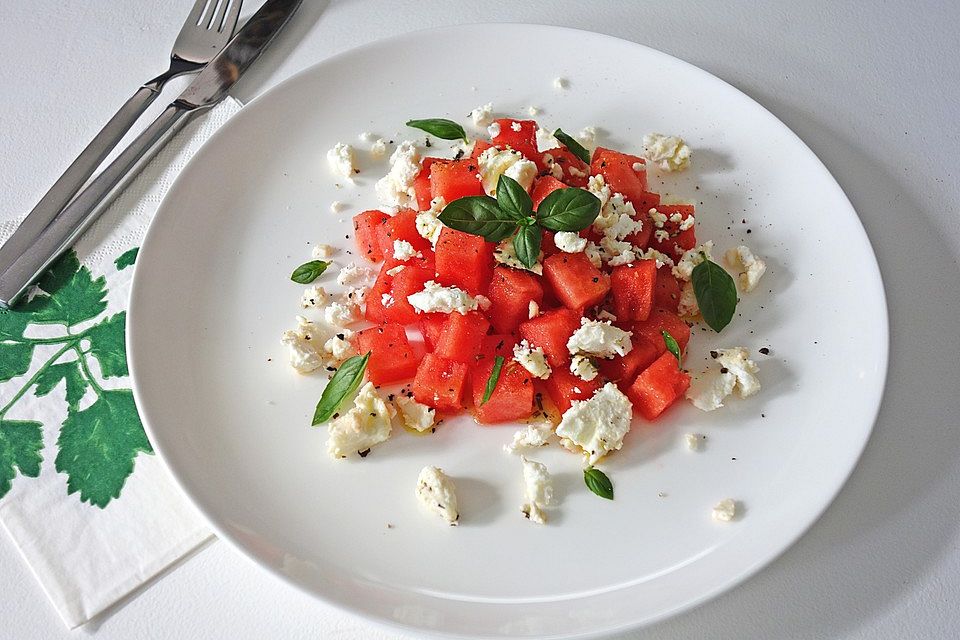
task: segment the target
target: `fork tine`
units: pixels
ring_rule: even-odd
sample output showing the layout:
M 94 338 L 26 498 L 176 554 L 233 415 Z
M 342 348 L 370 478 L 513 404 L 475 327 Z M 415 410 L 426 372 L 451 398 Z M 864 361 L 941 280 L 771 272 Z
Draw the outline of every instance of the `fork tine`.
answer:
M 185 26 L 191 26 L 195 27 L 201 24 L 205 11 L 210 1 L 211 0 L 196 0 L 196 1 L 186 21 Z
M 219 19 L 218 15 L 219 13 L 219 6 L 225 4 L 227 0 L 210 0 L 210 9 L 208 17 L 204 21 L 204 25 L 207 30 L 215 29 Z
M 242 0 L 229 0 L 229 9 L 224 15 L 220 28 L 220 33 L 226 33 L 228 36 L 232 34 L 238 22 L 242 4 Z

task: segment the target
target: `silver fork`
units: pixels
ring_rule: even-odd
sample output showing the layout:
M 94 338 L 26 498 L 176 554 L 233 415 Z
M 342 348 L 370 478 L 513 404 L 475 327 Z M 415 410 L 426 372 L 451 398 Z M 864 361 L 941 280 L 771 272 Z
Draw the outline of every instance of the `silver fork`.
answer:
M 197 0 L 182 28 L 172 49 L 169 69 L 141 86 L 108 122 L 73 162 L 27 216 L 16 230 L 0 249 L 0 272 L 6 270 L 70 201 L 159 94 L 170 79 L 189 73 L 197 72 L 222 50 L 232 35 L 239 16 L 242 0 Z

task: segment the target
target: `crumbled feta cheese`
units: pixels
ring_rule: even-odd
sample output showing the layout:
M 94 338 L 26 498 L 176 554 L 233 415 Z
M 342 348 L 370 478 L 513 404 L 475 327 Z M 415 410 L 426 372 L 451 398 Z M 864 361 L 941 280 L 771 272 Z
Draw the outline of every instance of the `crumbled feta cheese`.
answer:
M 611 196 L 612 192 L 610 188 L 606 183 L 603 175 L 597 174 L 599 175 L 589 176 L 587 184 L 587 190 L 598 198 L 601 204 L 601 208 L 606 205 L 607 202 Z
M 385 140 L 379 137 L 371 146 L 370 151 L 371 155 L 375 158 L 381 158 L 386 154 L 387 148 L 387 144 Z
M 605 309 L 601 309 L 597 315 L 597 319 L 602 320 L 608 320 L 612 322 L 617 320 L 617 316 Z
M 521 448 L 534 448 L 548 445 L 551 440 L 554 436 L 552 423 L 547 422 L 543 422 L 529 425 L 515 432 L 511 443 L 504 446 L 504 451 L 509 454 L 517 454 Z
M 290 365 L 299 373 L 306 374 L 327 365 L 328 359 L 322 351 L 322 347 L 325 341 L 329 339 L 329 332 L 326 327 L 309 321 L 302 316 L 298 316 L 298 329 L 282 332 L 281 341 L 288 349 Z
M 456 287 L 445 287 L 432 280 L 426 282 L 422 291 L 410 295 L 406 298 L 417 313 L 451 313 L 456 312 L 464 315 L 470 311 L 476 310 L 479 306 L 477 300 L 464 291 Z
M 654 234 L 656 240 L 660 242 L 666 242 L 670 237 L 670 233 L 663 229 L 657 229 Z
M 735 391 L 743 399 L 760 391 L 761 387 L 759 380 L 755 375 L 759 369 L 755 363 L 749 359 L 747 350 L 741 347 L 730 349 L 720 349 L 711 351 L 721 368 L 714 372 L 694 381 L 688 390 L 686 395 L 697 408 L 706 411 L 712 411 L 722 407 L 725 399 Z
M 597 130 L 595 126 L 589 126 L 584 128 L 578 133 L 577 137 L 580 143 L 587 148 L 592 148 L 596 146 Z
M 664 171 L 677 171 L 685 169 L 689 165 L 691 153 L 690 149 L 683 139 L 677 136 L 667 136 L 656 132 L 643 136 L 644 157 Z
M 327 304 L 329 300 L 328 294 L 326 292 L 322 287 L 313 286 L 305 289 L 301 297 L 301 306 L 304 308 L 320 308 Z
M 596 378 L 598 374 L 598 370 L 595 364 L 591 361 L 589 357 L 582 355 L 574 355 L 571 361 L 570 371 L 579 378 L 585 381 L 590 381 Z
M 352 336 L 352 332 L 346 331 L 332 337 L 324 343 L 324 350 L 331 355 L 334 360 L 341 362 L 356 354 L 356 350 L 350 340 Z
M 327 152 L 327 161 L 333 174 L 347 179 L 351 179 L 355 172 L 353 148 L 349 145 L 339 141 L 334 147 Z
M 514 355 L 513 359 L 526 369 L 532 376 L 542 379 L 546 379 L 551 375 L 552 371 L 546 360 L 544 352 L 541 347 L 534 347 L 525 339 L 515 345 L 513 351 Z
M 651 220 L 656 228 L 661 229 L 665 226 L 665 224 L 668 220 L 668 216 L 662 213 L 655 208 L 651 208 L 648 213 Z
M 577 232 L 561 231 L 555 234 L 554 239 L 554 243 L 559 250 L 566 253 L 576 253 L 584 251 L 587 245 L 587 239 L 580 236 Z
M 688 449 L 694 451 L 699 449 L 704 436 L 697 434 L 692 433 L 688 433 L 684 435 L 684 441 Z
M 681 280 L 689 281 L 692 275 L 693 269 L 700 264 L 706 259 L 713 259 L 711 254 L 713 245 L 713 241 L 708 241 L 692 249 L 688 250 L 682 255 L 680 260 L 672 270 L 673 275 Z
M 337 279 L 337 283 L 346 287 L 356 287 L 368 284 L 373 278 L 374 274 L 370 269 L 357 265 L 354 261 L 343 267 L 338 274 Z
M 487 103 L 477 107 L 471 111 L 469 115 L 473 122 L 474 126 L 480 128 L 489 126 L 493 121 L 493 103 Z
M 323 244 L 319 244 L 314 246 L 311 252 L 312 259 L 320 259 L 325 260 L 330 258 L 334 254 L 334 249 L 329 245 Z
M 731 268 L 737 269 L 738 273 L 738 281 L 741 291 L 746 292 L 752 291 L 757 285 L 760 279 L 766 270 L 766 265 L 764 261 L 756 257 L 748 247 L 742 245 L 734 249 L 728 250 L 725 254 L 725 260 Z
M 499 122 L 494 122 L 489 125 L 487 129 L 488 135 L 492 138 L 498 137 L 501 132 L 501 128 Z
M 574 400 L 569 408 L 563 415 L 561 421 L 556 430 L 556 434 L 576 445 L 587 455 L 589 464 L 594 464 L 610 451 L 619 450 L 623 443 L 623 438 L 630 429 L 632 414 L 632 405 L 628 398 L 612 383 L 607 383 L 589 399 L 582 401 Z
M 544 524 L 546 520 L 543 510 L 551 504 L 553 497 L 552 479 L 545 465 L 539 462 L 530 460 L 521 455 L 521 460 L 523 467 L 523 475 L 525 500 L 521 507 L 521 512 L 527 519 L 539 524 Z
M 527 111 L 529 116 L 535 116 L 539 113 L 540 109 L 537 107 L 532 105 L 528 107 Z
M 405 269 L 405 265 L 399 265 L 386 271 L 387 275 L 391 276 L 395 276 Z
M 422 237 L 430 241 L 432 246 L 435 248 L 444 224 L 439 221 L 438 216 L 446 205 L 445 200 L 441 197 L 436 197 L 431 201 L 431 205 L 429 210 L 418 213 L 415 221 L 418 234 Z
M 678 228 L 681 232 L 689 229 L 693 227 L 695 223 L 695 218 L 692 214 L 683 219 Z
M 558 90 L 561 90 L 567 88 L 569 82 L 565 78 L 561 77 L 556 77 L 553 81 L 553 87 Z
M 516 269 L 529 271 L 538 275 L 542 275 L 543 269 L 541 262 L 544 253 L 541 251 L 536 262 L 530 268 L 522 263 L 517 256 L 514 244 L 512 239 L 508 238 L 498 244 L 494 252 L 494 258 L 496 262 Z
M 558 180 L 562 180 L 564 176 L 562 164 L 556 162 L 553 155 L 549 153 L 543 153 L 542 160 L 546 167 L 549 174 L 554 178 Z
M 340 213 L 338 212 L 346 206 L 340 201 L 333 201 L 330 206 L 330 211 L 335 214 Z
M 538 127 L 536 131 L 536 139 L 538 151 L 542 152 L 561 147 L 561 143 L 559 141 L 550 130 Z
M 331 421 L 328 428 L 329 435 L 327 445 L 328 451 L 333 458 L 344 458 L 352 454 L 359 454 L 388 439 L 391 434 L 393 410 L 378 394 L 372 382 L 367 382 L 361 389 L 354 400 L 354 406 L 347 412 Z
M 673 266 L 674 262 L 671 257 L 653 248 L 648 248 L 647 250 L 637 253 L 638 259 L 651 259 L 656 261 L 656 265 L 658 269 L 665 265 Z
M 612 358 L 617 355 L 623 356 L 630 352 L 632 345 L 630 338 L 632 333 L 614 326 L 608 321 L 600 321 L 582 318 L 581 325 L 568 339 L 567 347 L 571 355 L 583 354 L 606 358 Z
M 640 162 L 635 162 L 632 166 L 633 171 L 636 172 L 645 171 L 646 167 L 644 163 Z
M 356 305 L 342 303 L 334 301 L 324 308 L 324 319 L 326 323 L 334 327 L 344 327 L 358 320 L 358 309 Z
M 405 261 L 415 257 L 422 257 L 421 253 L 415 249 L 411 243 L 405 240 L 393 240 L 393 256 L 395 260 Z
M 538 316 L 540 312 L 538 303 L 534 300 L 530 300 L 528 307 L 528 318 L 532 319 Z
M 680 223 L 683 218 L 682 214 L 678 212 L 674 213 L 669 216 L 669 221 L 675 223 Z
M 434 427 L 436 415 L 435 409 L 426 405 L 417 402 L 414 398 L 402 395 L 398 395 L 395 402 L 404 427 L 420 432 L 424 432 Z
M 492 306 L 492 301 L 487 297 L 479 294 L 475 296 L 480 310 L 485 312 L 489 310 Z
M 383 293 L 381 296 L 381 303 L 383 307 L 387 308 L 392 306 L 395 301 L 393 297 L 390 293 Z
M 621 193 L 613 193 L 605 202 L 593 224 L 593 228 L 600 233 L 614 240 L 622 240 L 628 236 L 641 230 L 643 226 L 641 220 L 635 219 L 636 213 L 635 209 L 631 203 L 625 199 Z
M 481 153 L 477 160 L 481 182 L 486 194 L 495 197 L 497 184 L 501 175 L 505 174 L 517 181 L 525 190 L 529 190 L 537 174 L 536 165 L 524 157 L 521 153 L 511 150 L 500 150 L 495 147 L 491 147 Z
M 591 241 L 588 242 L 584 250 L 585 254 L 593 266 L 599 268 L 602 264 L 602 255 L 599 247 Z
M 694 317 L 699 315 L 700 311 L 692 283 L 688 281 L 682 286 L 678 307 L 677 314 L 683 317 Z
M 368 131 L 364 131 L 359 134 L 358 138 L 363 142 L 370 142 L 373 138 L 373 134 Z
M 609 266 L 613 267 L 632 263 L 636 261 L 637 257 L 632 244 L 626 241 L 618 240 L 611 236 L 606 236 L 601 238 L 600 245 L 602 252 L 602 256 Z
M 416 208 L 417 204 L 416 195 L 413 184 L 421 169 L 420 155 L 414 142 L 408 140 L 400 143 L 390 158 L 391 168 L 388 174 L 376 182 L 375 188 L 379 202 L 386 207 L 407 207 Z
M 732 499 L 728 498 L 721 501 L 712 508 L 712 519 L 723 522 L 729 522 L 735 519 L 737 512 L 737 503 Z
M 416 495 L 421 505 L 429 511 L 438 515 L 451 526 L 457 526 L 459 519 L 459 515 L 455 485 L 451 479 L 439 468 L 432 466 L 426 466 L 421 471 L 417 479 Z
M 515 121 L 511 123 L 511 129 L 516 132 L 520 132 L 522 129 L 522 127 L 519 122 Z

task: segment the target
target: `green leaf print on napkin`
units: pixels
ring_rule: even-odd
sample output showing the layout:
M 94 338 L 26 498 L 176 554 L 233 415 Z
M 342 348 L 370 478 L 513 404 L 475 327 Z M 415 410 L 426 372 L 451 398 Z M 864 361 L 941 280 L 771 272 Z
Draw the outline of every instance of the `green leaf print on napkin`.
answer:
M 125 348 L 125 311 L 93 322 L 107 309 L 106 279 L 102 276 L 95 278 L 72 251 L 55 263 L 38 282 L 39 293 L 13 310 L 0 312 L 0 383 L 6 383 L 29 372 L 35 351 L 40 347 L 47 358 L 0 409 L 0 498 L 7 493 L 17 472 L 28 477 L 39 476 L 44 427 L 40 422 L 5 420 L 6 413 L 32 388 L 35 397 L 46 397 L 63 382 L 68 416 L 60 427 L 54 468 L 67 476 L 67 494 L 78 493 L 81 501 L 103 508 L 120 495 L 126 480 L 133 471 L 135 458 L 141 452 L 152 454 L 153 450 L 143 430 L 131 391 L 127 389 L 104 389 L 91 367 L 96 362 L 102 379 L 128 376 Z M 62 325 L 63 333 L 53 337 L 34 338 L 25 336 L 30 325 Z M 137 258 L 137 249 L 130 249 L 114 261 L 118 271 L 131 266 Z M 74 328 L 85 322 L 86 329 Z M 0 392 L 10 386 L 0 384 Z

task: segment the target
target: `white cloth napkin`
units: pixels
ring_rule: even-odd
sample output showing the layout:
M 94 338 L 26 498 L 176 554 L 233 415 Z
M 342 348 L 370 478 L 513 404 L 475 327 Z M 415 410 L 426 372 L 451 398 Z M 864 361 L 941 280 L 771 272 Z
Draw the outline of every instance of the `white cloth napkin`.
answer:
M 168 143 L 77 244 L 75 258 L 69 255 L 39 287 L 52 296 L 39 293 L 28 305 L 35 310 L 0 316 L 0 521 L 69 628 L 80 626 L 146 583 L 211 537 L 205 522 L 182 495 L 147 442 L 133 405 L 125 358 L 123 324 L 137 248 L 164 195 L 189 159 L 221 125 L 241 108 L 239 103 L 229 99 L 197 118 Z M 18 219 L 0 220 L 0 237 L 5 239 L 15 230 Z

